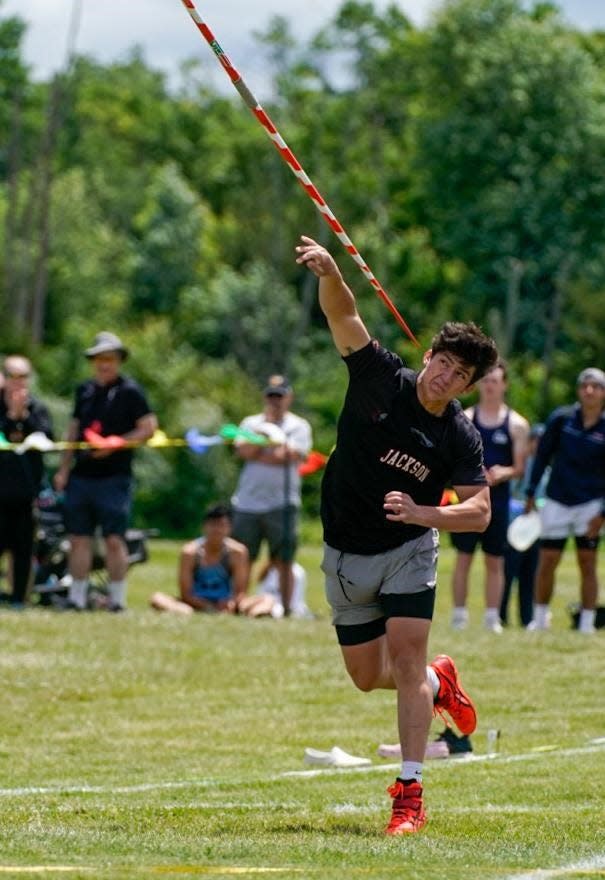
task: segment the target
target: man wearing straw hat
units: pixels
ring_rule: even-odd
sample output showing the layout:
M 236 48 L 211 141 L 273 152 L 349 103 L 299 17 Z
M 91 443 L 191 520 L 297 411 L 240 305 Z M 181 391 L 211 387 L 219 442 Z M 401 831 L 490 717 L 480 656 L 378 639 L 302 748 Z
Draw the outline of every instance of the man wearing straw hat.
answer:
M 464 735 L 471 735 L 477 723 L 473 702 L 461 687 L 453 659 L 439 654 L 427 668 L 427 647 L 435 599 L 438 527 L 454 531 L 482 531 L 489 525 L 490 497 L 484 471 L 480 436 L 455 399 L 496 364 L 497 346 L 474 325 L 447 322 L 435 336 L 419 373 L 406 368 L 401 359 L 372 340 L 357 311 L 355 300 L 330 253 L 305 235 L 297 249 L 297 262 L 307 266 L 319 279 L 319 300 L 336 346 L 349 371 L 349 384 L 338 425 L 336 446 L 327 465 L 322 486 L 322 516 L 325 543 L 322 567 L 326 577 L 326 592 L 345 665 L 355 685 L 364 692 L 380 688 L 395 689 L 403 764 L 397 780 L 388 790 L 393 799 L 391 819 L 385 833 L 395 835 L 418 832 L 426 825 L 422 786 L 422 767 L 433 709 L 448 713 Z M 451 482 L 461 503 L 440 508 L 444 487 Z
M 119 448 L 90 449 L 65 452 L 54 480 L 57 491 L 66 490 L 65 507 L 67 528 L 70 536 L 69 570 L 73 580 L 69 592 L 69 603 L 74 609 L 83 610 L 87 605 L 88 579 L 92 565 L 93 539 L 97 528 L 101 529 L 106 549 L 106 566 L 109 576 L 109 610 L 122 611 L 126 604 L 126 574 L 128 566 L 127 552 L 124 537 L 130 513 L 132 489 L 132 449 Z M 148 404 L 144 392 L 134 380 L 121 374 L 121 368 L 129 353 L 119 337 L 112 333 L 104 331 L 97 334 L 92 345 L 83 352 L 93 368 L 93 378 L 81 384 L 76 390 L 74 410 L 67 437 L 71 441 L 85 441 L 85 430 L 90 429 L 104 437 L 112 436 L 130 442 L 143 443 L 152 436 L 157 426 L 157 421 Z

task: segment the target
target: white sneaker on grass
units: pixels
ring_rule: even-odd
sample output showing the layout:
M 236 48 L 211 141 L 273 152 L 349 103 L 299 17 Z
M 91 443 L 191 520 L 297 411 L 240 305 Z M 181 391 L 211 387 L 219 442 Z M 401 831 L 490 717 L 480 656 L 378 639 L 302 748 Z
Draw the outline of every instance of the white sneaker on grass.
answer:
M 527 625 L 526 629 L 529 631 L 545 631 L 550 630 L 551 626 L 552 616 L 551 612 L 548 608 L 542 607 L 538 607 L 534 609 L 534 616 L 531 622 Z

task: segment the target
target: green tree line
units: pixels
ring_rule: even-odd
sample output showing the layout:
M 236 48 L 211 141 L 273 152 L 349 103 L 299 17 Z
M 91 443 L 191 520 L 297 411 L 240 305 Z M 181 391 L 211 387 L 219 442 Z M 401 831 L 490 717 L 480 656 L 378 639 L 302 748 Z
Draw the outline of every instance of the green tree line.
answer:
M 144 384 L 165 432 L 179 437 L 192 425 L 207 434 L 261 406 L 261 388 L 268 372 L 287 372 L 297 389 L 296 409 L 312 420 L 317 448 L 329 452 L 346 379 L 316 303 L 314 279 L 294 264 L 293 249 L 301 232 L 318 238 L 332 249 L 356 294 L 370 331 L 418 367 L 419 356 L 341 247 L 236 93 L 226 94 L 205 82 L 203 65 L 187 63 L 176 85 L 134 49 L 124 62 L 106 64 L 78 55 L 48 82 L 35 82 L 22 56 L 25 23 L 3 13 L 0 0 L 0 351 L 26 351 L 36 366 L 39 395 L 50 401 L 60 430 L 65 424 L 75 383 L 87 373 L 82 351 L 100 328 L 118 332 L 133 351 L 128 370 Z M 332 20 L 303 44 L 278 16 L 256 37 L 273 85 L 267 111 L 425 348 L 441 320 L 475 320 L 494 335 L 511 367 L 511 403 L 533 420 L 543 418 L 553 405 L 572 399 L 576 373 L 590 363 L 601 366 L 605 316 L 605 34 L 575 31 L 552 4 L 527 5 L 517 0 L 451 0 L 436 10 L 427 24 L 418 28 L 394 5 L 378 12 L 370 1 L 346 0 Z M 144 451 L 139 457 L 137 515 L 140 521 L 177 534 L 190 530 L 208 500 L 229 497 L 238 472 L 231 450 L 220 447 L 199 459 L 185 452 Z M 305 481 L 306 511 L 316 513 L 319 476 Z

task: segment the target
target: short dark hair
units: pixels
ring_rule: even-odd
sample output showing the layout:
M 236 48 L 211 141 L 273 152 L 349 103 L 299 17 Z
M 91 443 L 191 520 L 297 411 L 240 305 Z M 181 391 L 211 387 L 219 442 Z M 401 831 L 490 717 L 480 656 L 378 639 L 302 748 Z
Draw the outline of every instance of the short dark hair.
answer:
M 497 369 L 500 369 L 502 373 L 502 377 L 505 382 L 508 378 L 508 367 L 505 361 L 499 356 L 496 363 L 487 371 L 485 375 L 492 372 Z
M 432 339 L 431 349 L 433 354 L 443 351 L 448 352 L 457 357 L 467 365 L 474 368 L 474 374 L 469 384 L 476 382 L 497 365 L 498 359 L 498 353 L 495 341 L 489 337 L 474 323 L 446 322 Z
M 232 516 L 230 507 L 225 504 L 216 504 L 206 509 L 203 518 L 203 523 L 209 520 L 213 520 L 227 518 L 231 520 Z

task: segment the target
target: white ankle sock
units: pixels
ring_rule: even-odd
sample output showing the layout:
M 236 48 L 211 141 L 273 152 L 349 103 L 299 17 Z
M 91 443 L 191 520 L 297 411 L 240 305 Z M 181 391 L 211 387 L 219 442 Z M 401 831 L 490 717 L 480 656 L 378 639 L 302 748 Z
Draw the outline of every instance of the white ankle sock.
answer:
M 427 679 L 431 687 L 434 699 L 436 699 L 438 695 L 440 684 L 439 678 L 435 671 L 431 666 L 426 666 Z
M 403 761 L 401 766 L 400 779 L 405 780 L 412 780 L 421 784 L 422 780 L 423 764 L 421 763 L 409 761 Z
M 114 606 L 125 607 L 126 599 L 126 580 L 121 580 L 119 581 L 111 581 L 108 586 L 109 597 L 111 605 Z
M 485 609 L 484 618 L 484 627 L 494 633 L 502 633 L 502 626 L 500 620 L 499 608 L 489 607 Z
M 534 619 L 537 629 L 547 629 L 550 623 L 550 617 L 549 606 L 546 604 L 534 604 Z
M 81 610 L 86 608 L 88 584 L 88 580 L 73 579 L 69 587 L 68 601 Z
M 592 633 L 595 628 L 594 624 L 595 624 L 596 611 L 593 609 L 588 609 L 582 608 L 580 613 L 579 624 L 578 628 L 580 632 L 588 633 Z

